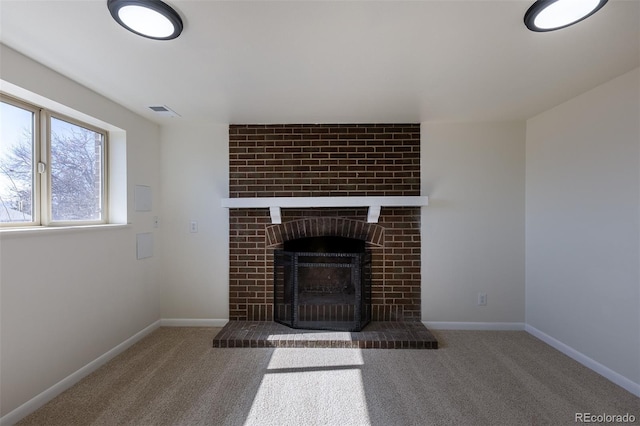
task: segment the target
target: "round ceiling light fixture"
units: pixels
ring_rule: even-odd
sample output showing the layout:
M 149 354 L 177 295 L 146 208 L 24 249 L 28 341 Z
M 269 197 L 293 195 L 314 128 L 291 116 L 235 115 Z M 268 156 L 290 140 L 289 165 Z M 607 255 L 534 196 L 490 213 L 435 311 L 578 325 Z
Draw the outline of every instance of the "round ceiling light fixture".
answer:
M 524 17 L 524 22 L 529 30 L 539 32 L 544 32 L 551 31 L 567 27 L 583 20 L 592 15 L 605 5 L 608 0 L 537 0 L 527 11 Z
M 157 40 L 169 40 L 177 38 L 181 33 L 183 29 L 183 21 L 175 10 L 160 0 L 108 0 L 107 5 L 113 19 L 126 29 L 141 36 Z

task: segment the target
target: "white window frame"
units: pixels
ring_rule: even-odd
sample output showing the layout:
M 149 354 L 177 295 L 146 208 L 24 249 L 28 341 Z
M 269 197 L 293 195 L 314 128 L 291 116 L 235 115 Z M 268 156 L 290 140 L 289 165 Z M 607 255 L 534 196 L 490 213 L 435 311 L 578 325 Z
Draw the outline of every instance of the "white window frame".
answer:
M 107 224 L 109 216 L 109 195 L 108 186 L 109 178 L 108 174 L 109 170 L 108 162 L 109 132 L 104 129 L 50 109 L 45 108 L 0 92 L 0 101 L 32 112 L 34 118 L 33 131 L 34 145 L 32 150 L 33 160 L 33 192 L 32 206 L 33 214 L 31 222 L 0 222 L 0 228 L 31 227 L 52 227 L 87 226 Z M 51 156 L 51 118 L 60 120 L 101 134 L 103 138 L 101 157 L 101 218 L 97 220 L 60 221 L 52 219 Z

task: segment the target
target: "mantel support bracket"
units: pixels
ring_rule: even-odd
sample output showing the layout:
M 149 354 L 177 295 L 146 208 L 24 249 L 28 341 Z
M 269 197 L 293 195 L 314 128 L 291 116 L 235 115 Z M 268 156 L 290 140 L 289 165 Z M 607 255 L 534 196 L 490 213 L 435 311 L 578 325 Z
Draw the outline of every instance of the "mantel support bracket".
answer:
M 377 205 L 371 205 L 373 206 L 369 206 L 367 220 L 368 223 L 378 223 L 381 210 L 381 206 Z
M 272 206 L 270 207 L 269 207 L 271 219 L 272 224 L 280 224 L 282 223 L 281 216 L 281 208 L 278 206 Z

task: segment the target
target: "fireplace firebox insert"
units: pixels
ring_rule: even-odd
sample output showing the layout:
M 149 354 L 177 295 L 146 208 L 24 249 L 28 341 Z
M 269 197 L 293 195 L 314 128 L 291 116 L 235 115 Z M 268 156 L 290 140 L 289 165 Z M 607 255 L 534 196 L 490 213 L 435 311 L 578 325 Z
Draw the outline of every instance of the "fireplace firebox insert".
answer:
M 311 237 L 291 240 L 284 243 L 284 249 L 274 251 L 274 320 L 292 328 L 347 331 L 361 331 L 371 320 L 371 253 L 365 249 L 365 241 L 341 237 Z

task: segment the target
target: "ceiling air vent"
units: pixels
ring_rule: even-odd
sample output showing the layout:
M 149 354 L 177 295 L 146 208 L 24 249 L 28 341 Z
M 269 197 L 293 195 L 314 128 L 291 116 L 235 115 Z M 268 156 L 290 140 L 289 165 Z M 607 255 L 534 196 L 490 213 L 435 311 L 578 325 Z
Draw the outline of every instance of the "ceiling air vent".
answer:
M 164 105 L 159 105 L 161 106 L 149 106 L 148 108 L 155 112 L 157 114 L 169 117 L 179 117 L 180 115 L 175 112 L 168 107 Z

